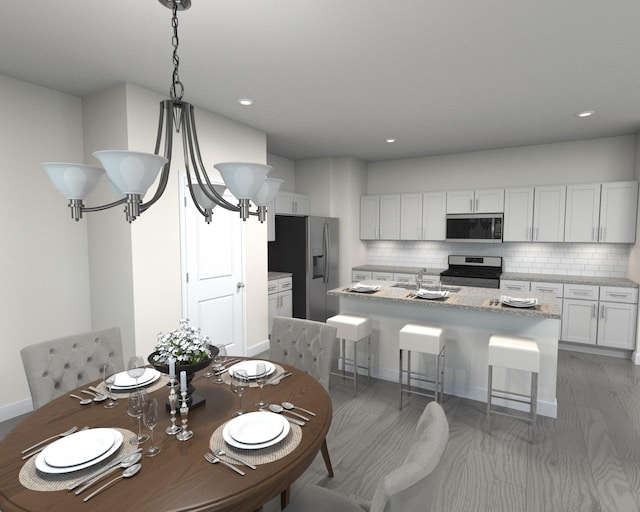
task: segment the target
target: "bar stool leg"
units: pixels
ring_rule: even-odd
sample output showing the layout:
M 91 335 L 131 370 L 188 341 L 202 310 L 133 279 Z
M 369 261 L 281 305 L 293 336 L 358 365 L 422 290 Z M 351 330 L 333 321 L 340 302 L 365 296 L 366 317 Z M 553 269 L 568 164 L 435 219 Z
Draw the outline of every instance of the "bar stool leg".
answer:
M 341 340 L 341 357 L 342 367 L 343 381 L 346 377 L 346 353 L 345 340 L 343 337 Z
M 367 358 L 368 356 L 367 364 L 368 380 L 369 386 L 371 383 L 371 346 L 370 342 L 371 340 L 371 336 L 367 336 Z
M 440 355 L 439 353 L 436 357 L 436 369 L 435 386 L 434 393 L 435 401 L 438 402 L 439 391 L 440 375 Z
M 400 410 L 402 410 L 403 404 L 403 351 L 401 348 L 399 351 L 399 392 Z
M 354 396 L 357 396 L 357 377 L 358 373 L 357 358 L 357 342 L 354 341 L 353 344 L 353 368 L 354 390 Z
M 489 364 L 488 369 L 487 404 L 487 433 L 491 433 L 491 411 L 492 389 L 492 376 L 493 366 Z
M 537 419 L 537 399 L 538 377 L 538 373 L 532 372 L 531 379 L 531 416 L 532 418 L 530 430 L 530 441 L 533 442 L 534 438 Z
M 445 354 L 446 346 L 443 346 L 441 353 L 442 355 L 441 376 L 440 381 L 440 387 L 441 385 L 440 391 L 441 403 L 444 403 L 444 388 L 445 366 Z

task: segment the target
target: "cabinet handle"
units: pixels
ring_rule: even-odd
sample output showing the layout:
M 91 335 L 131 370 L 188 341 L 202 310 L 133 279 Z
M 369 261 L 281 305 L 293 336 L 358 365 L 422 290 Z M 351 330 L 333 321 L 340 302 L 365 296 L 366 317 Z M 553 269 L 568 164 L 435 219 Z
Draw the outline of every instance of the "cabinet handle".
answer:
M 479 200 L 476 197 L 475 204 L 475 211 L 478 211 Z
M 555 290 L 551 288 L 542 287 L 538 287 L 537 290 L 537 291 L 542 292 L 554 292 Z
M 601 309 L 601 316 L 600 316 L 603 321 L 605 318 L 605 305 L 603 304 L 600 305 Z
M 533 241 L 533 226 L 530 226 L 528 230 L 527 237 L 527 239 Z
M 538 240 L 539 238 L 539 229 L 537 226 L 535 229 L 535 239 Z
M 586 296 L 590 295 L 590 293 L 586 291 L 573 291 L 572 293 L 575 295 Z
M 600 231 L 601 229 L 600 241 L 605 241 L 605 227 L 603 226 L 601 226 Z
M 473 199 L 470 199 L 470 211 L 473 212 Z
M 595 302 L 592 306 L 592 318 L 595 318 L 596 316 L 596 306 Z
M 630 298 L 630 294 L 626 293 L 619 293 L 609 292 L 607 295 L 614 297 Z

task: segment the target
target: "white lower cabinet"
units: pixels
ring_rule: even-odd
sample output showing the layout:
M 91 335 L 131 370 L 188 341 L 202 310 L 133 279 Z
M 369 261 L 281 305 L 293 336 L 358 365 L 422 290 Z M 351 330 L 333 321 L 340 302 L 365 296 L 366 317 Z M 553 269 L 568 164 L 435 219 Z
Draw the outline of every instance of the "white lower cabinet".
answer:
M 530 291 L 530 282 L 526 281 L 512 280 L 504 280 L 500 279 L 500 290 L 508 292 L 517 291 L 519 292 Z
M 352 282 L 358 282 L 372 279 L 372 272 L 368 271 L 360 271 L 352 270 Z
M 594 345 L 596 344 L 597 330 L 598 302 L 594 301 L 574 299 L 563 299 L 562 327 L 562 333 L 561 340 L 566 341 Z
M 292 317 L 292 277 L 285 277 L 268 281 L 268 316 L 269 336 L 271 333 L 272 323 L 275 316 Z

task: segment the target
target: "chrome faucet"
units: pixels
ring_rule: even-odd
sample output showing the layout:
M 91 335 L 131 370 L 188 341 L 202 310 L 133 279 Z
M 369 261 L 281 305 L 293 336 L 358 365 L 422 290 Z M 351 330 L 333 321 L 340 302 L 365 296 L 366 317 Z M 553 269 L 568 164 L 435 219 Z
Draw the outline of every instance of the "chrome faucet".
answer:
M 422 287 L 423 274 L 423 270 L 421 270 L 416 273 L 415 283 L 416 281 L 416 290 L 420 290 Z

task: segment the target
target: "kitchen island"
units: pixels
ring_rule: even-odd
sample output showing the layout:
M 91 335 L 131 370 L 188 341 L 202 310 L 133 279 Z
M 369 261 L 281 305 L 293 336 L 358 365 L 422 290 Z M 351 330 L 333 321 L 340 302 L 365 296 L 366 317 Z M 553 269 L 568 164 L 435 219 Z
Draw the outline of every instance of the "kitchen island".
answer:
M 465 287 L 452 287 L 448 298 L 432 300 L 415 298 L 415 290 L 404 288 L 398 283 L 367 281 L 363 284 L 378 284 L 382 288 L 374 293 L 357 293 L 348 291 L 348 286 L 331 290 L 328 294 L 340 297 L 340 313 L 368 316 L 372 321 L 371 358 L 372 374 L 385 380 L 398 381 L 398 332 L 406 323 L 418 323 L 441 326 L 446 332 L 445 393 L 486 402 L 487 384 L 487 349 L 490 335 L 496 333 L 530 337 L 536 340 L 540 348 L 541 362 L 538 390 L 538 414 L 553 417 L 557 416 L 556 384 L 558 341 L 560 335 L 561 305 L 552 293 L 510 293 L 511 296 L 538 298 L 539 305 L 534 308 L 511 308 L 495 302 L 502 293 L 497 289 Z M 494 371 L 494 387 L 528 393 L 529 375 L 496 367 Z M 431 361 L 416 354 L 413 359 L 414 369 L 435 374 Z M 367 360 L 364 355 L 359 355 L 359 361 Z

